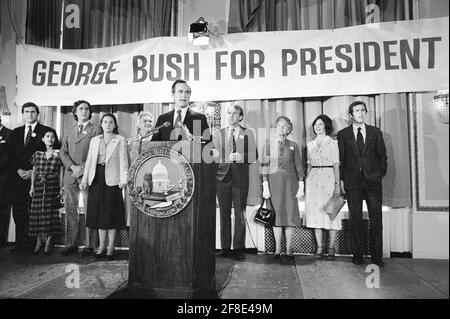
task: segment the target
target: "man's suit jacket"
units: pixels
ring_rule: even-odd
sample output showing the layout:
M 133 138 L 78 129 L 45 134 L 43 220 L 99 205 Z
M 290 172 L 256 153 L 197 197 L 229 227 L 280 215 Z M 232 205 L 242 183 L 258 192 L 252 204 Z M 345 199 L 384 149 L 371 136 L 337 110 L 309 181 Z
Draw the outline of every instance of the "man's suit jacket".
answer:
M 128 162 L 127 149 L 127 141 L 125 137 L 120 135 L 115 135 L 106 147 L 105 179 L 108 186 L 114 186 L 127 183 Z M 87 159 L 85 163 L 85 168 L 82 182 L 91 185 L 94 179 L 96 171 L 100 142 L 103 135 L 92 137 L 89 149 Z
M 72 177 L 72 172 L 69 168 L 73 165 L 81 166 L 83 171 L 87 157 L 91 139 L 95 136 L 101 134 L 101 129 L 96 127 L 90 122 L 89 122 L 79 136 L 78 131 L 78 126 L 74 125 L 67 134 L 63 137 L 62 146 L 60 153 L 61 161 L 65 167 L 64 184 L 70 184 L 75 183 L 76 179 Z M 79 181 L 80 181 L 82 176 L 80 176 Z
M 43 134 L 49 129 L 55 132 L 55 137 L 57 132 L 53 129 L 43 125 L 39 123 L 37 123 L 32 136 L 28 144 L 24 146 L 25 130 L 25 125 L 15 128 L 11 134 L 10 139 L 8 143 L 10 168 L 13 174 L 12 175 L 16 181 L 20 179 L 20 177 L 17 173 L 17 169 L 30 170 L 33 168 L 30 160 L 32 156 L 39 148 L 41 142 Z
M 362 186 L 362 177 L 364 176 L 366 183 L 369 188 L 376 188 L 381 186 L 381 182 L 387 171 L 387 161 L 386 150 L 382 132 L 377 128 L 366 124 L 366 135 L 363 152 L 360 154 L 357 144 L 352 125 L 338 132 L 338 140 L 340 159 L 340 176 L 344 183 L 345 190 L 359 190 Z
M 229 158 L 229 154 L 232 153 L 231 147 L 229 143 L 229 127 L 220 130 L 215 134 L 214 143 L 214 147 L 219 153 L 219 157 L 215 160 L 218 164 L 216 174 L 217 181 L 223 181 L 230 169 L 232 174 L 232 185 L 248 188 L 249 180 L 249 164 L 256 162 L 257 156 L 256 141 L 252 130 L 244 128 L 241 125 L 239 134 L 236 140 L 236 153 L 239 153 L 242 157 L 242 161 L 235 163 L 230 162 Z
M 210 141 L 211 139 L 209 128 L 206 117 L 204 114 L 196 112 L 189 108 L 184 119 L 183 124 L 188 128 L 189 132 L 195 136 L 205 136 L 204 140 Z M 166 122 L 170 122 L 170 126 L 161 128 L 158 132 L 154 134 L 152 141 L 162 141 L 179 140 L 174 138 L 171 139 L 171 133 L 175 126 L 173 126 L 175 110 L 166 113 L 159 116 L 155 126 L 158 127 Z M 205 130 L 209 130 L 206 133 Z
M 8 185 L 8 174 L 10 173 L 8 165 L 8 142 L 12 131 L 9 129 L 3 126 L 0 132 L 0 208 L 5 204 L 7 199 L 6 192 Z

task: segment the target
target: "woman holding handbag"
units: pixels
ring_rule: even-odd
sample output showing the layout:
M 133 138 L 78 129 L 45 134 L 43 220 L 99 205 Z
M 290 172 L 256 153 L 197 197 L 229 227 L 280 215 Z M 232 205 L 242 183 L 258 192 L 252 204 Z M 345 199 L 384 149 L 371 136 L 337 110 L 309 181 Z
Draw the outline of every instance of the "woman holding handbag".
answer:
M 326 115 L 319 115 L 312 123 L 313 130 L 316 135 L 315 139 L 307 143 L 307 171 L 305 201 L 305 217 L 303 220 L 304 226 L 314 229 L 315 236 L 317 244 L 316 256 L 334 258 L 335 254 L 335 242 L 337 231 L 341 229 L 341 217 L 339 215 L 332 220 L 323 210 L 324 206 L 332 196 L 340 196 L 339 154 L 338 143 L 329 136 L 333 129 L 331 119 Z M 323 230 L 329 230 L 328 252 L 323 251 L 322 237 Z
M 303 180 L 304 176 L 304 172 L 299 149 L 298 144 L 286 138 L 292 132 L 293 126 L 289 118 L 285 116 L 279 116 L 275 122 L 276 130 L 273 130 L 276 136 L 271 136 L 271 141 L 267 143 L 263 155 L 262 165 L 263 195 L 264 198 L 270 198 L 275 212 L 275 223 L 273 227 L 276 248 L 274 254 L 275 258 L 279 258 L 281 253 L 281 240 L 283 228 L 285 230 L 286 238 L 286 254 L 289 258 L 293 256 L 292 247 L 292 240 L 295 228 L 301 225 L 298 202 L 298 198 L 303 197 L 304 187 Z

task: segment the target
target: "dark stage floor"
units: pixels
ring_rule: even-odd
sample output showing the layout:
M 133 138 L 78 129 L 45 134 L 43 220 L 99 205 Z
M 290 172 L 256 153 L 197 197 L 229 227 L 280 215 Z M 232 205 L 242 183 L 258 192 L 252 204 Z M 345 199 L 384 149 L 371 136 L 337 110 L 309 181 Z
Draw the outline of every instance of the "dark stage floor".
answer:
M 434 260 L 399 258 L 387 259 L 384 267 L 380 269 L 378 280 L 369 265 L 353 265 L 350 257 L 337 257 L 334 261 L 320 259 L 307 255 L 295 256 L 295 260 L 276 261 L 269 255 L 246 254 L 244 260 L 240 261 L 220 257 L 216 257 L 216 288 L 219 297 L 223 299 L 382 299 L 406 299 L 429 298 L 436 299 L 449 298 L 449 260 Z M 128 251 L 118 251 L 117 259 L 113 261 L 98 261 L 91 257 L 87 258 L 76 255 L 65 257 L 59 256 L 60 249 L 55 249 L 50 256 L 35 256 L 29 253 L 12 253 L 9 247 L 0 249 L 0 298 L 52 299 L 56 298 L 71 299 L 138 298 L 147 298 L 145 294 L 127 289 L 128 269 Z M 79 288 L 75 283 L 74 276 L 79 276 Z M 379 282 L 379 288 L 368 288 L 368 286 L 377 286 Z

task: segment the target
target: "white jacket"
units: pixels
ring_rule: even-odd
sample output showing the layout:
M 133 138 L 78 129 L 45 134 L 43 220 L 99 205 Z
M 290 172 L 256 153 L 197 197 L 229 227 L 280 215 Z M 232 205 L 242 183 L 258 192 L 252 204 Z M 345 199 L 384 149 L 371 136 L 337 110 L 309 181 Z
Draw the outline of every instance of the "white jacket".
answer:
M 110 142 L 106 147 L 105 179 L 106 184 L 109 186 L 114 186 L 127 183 L 128 173 L 127 141 L 125 137 L 115 134 Z M 89 147 L 88 155 L 86 161 L 82 183 L 87 183 L 91 185 L 94 179 L 96 171 L 98 154 L 99 151 L 100 141 L 103 135 L 92 137 Z

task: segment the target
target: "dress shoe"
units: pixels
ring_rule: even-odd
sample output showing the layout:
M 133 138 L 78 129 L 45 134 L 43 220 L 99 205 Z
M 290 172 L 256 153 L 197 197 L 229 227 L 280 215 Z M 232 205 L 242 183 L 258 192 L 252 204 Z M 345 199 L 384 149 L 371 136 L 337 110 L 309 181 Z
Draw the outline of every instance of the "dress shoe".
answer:
M 335 260 L 335 248 L 328 248 L 327 259 L 328 260 Z
M 233 252 L 233 256 L 235 260 L 240 261 L 244 259 L 245 257 L 245 256 L 241 250 L 236 250 Z
M 383 261 L 382 260 L 378 260 L 376 261 L 372 261 L 372 264 L 375 264 L 379 267 L 383 267 L 385 265 Z
M 231 250 L 227 249 L 223 249 L 219 252 L 218 256 L 226 258 L 231 256 L 232 255 Z
M 94 250 L 93 248 L 89 248 L 85 247 L 82 251 L 82 256 L 84 257 L 88 257 L 93 255 L 94 254 Z
M 105 259 L 107 255 L 106 256 L 106 252 L 101 252 L 103 253 L 95 253 L 94 255 L 95 259 Z
M 285 254 L 287 255 L 282 255 L 281 258 L 281 263 L 285 265 L 293 265 L 295 261 L 294 256 L 291 254 Z
M 115 258 L 115 257 L 114 253 L 110 255 L 106 254 L 105 257 L 105 259 L 109 261 L 113 261 Z
M 356 265 L 362 265 L 363 263 L 363 259 L 361 258 L 357 258 L 353 257 L 352 259 L 352 263 Z
M 67 256 L 72 255 L 78 253 L 78 248 L 76 247 L 71 247 L 67 248 L 61 252 L 62 257 L 63 256 Z

